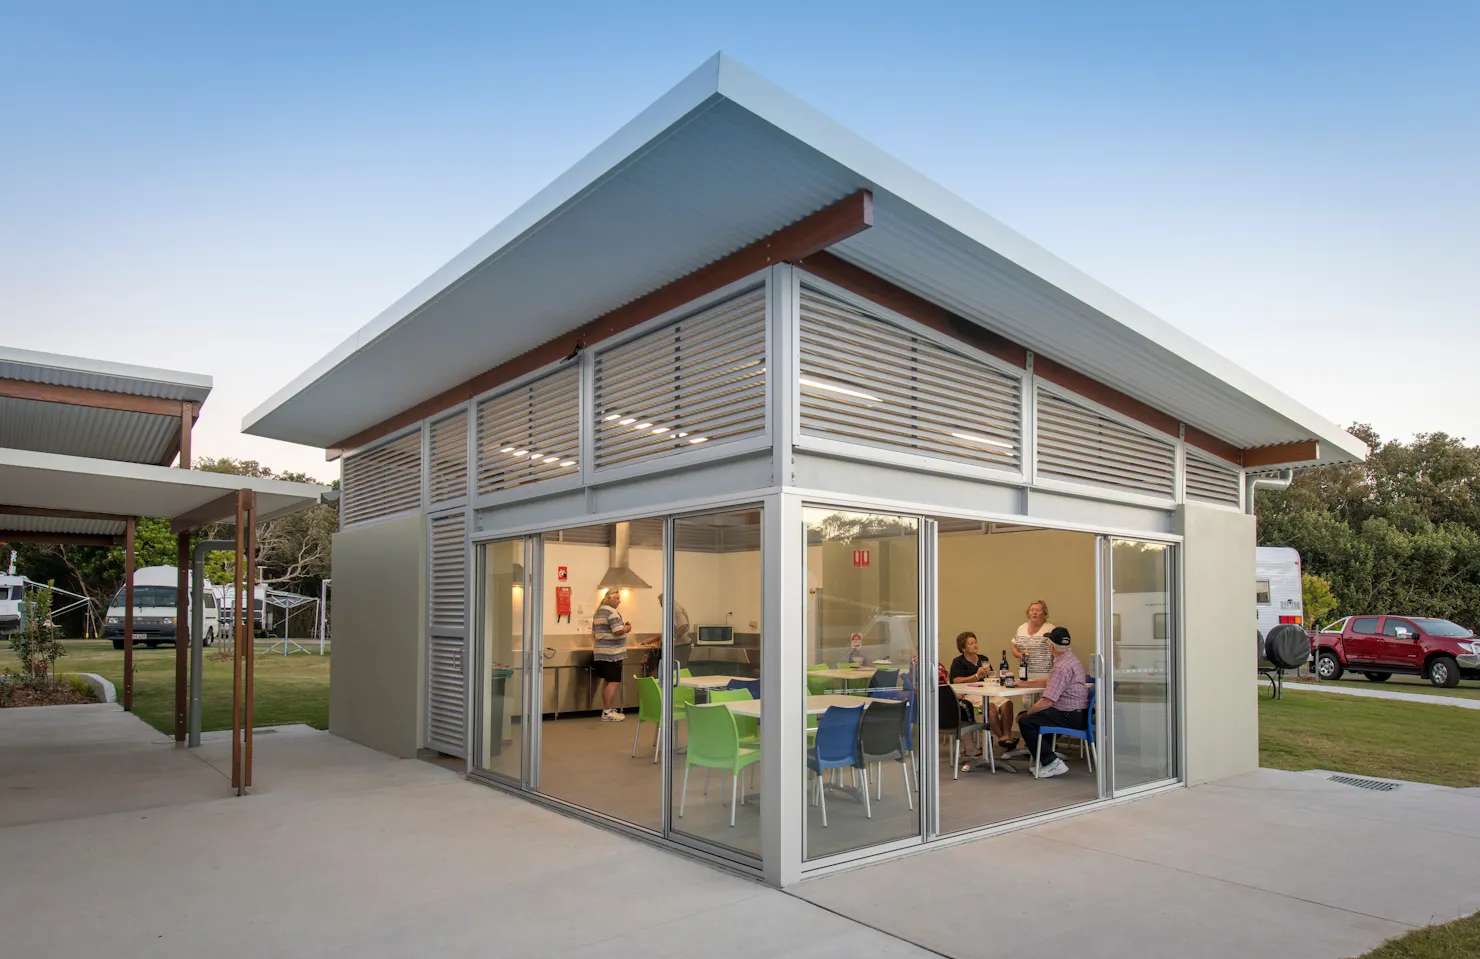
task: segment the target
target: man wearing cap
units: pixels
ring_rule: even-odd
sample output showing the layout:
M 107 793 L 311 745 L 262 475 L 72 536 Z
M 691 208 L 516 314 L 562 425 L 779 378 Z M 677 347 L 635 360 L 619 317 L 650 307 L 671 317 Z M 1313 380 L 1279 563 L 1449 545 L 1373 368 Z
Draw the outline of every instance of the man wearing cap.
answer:
M 1048 633 L 1049 648 L 1052 658 L 1052 669 L 1048 678 L 1020 685 L 1044 685 L 1044 693 L 1035 703 L 1020 715 L 1018 723 L 1029 757 L 1036 757 L 1041 728 L 1053 726 L 1085 730 L 1088 726 L 1089 692 L 1086 685 L 1086 674 L 1080 661 L 1070 650 L 1071 636 L 1065 627 L 1056 627 Z M 1069 770 L 1063 760 L 1050 750 L 1041 767 L 1035 770 L 1035 778 L 1046 778 L 1064 774 Z

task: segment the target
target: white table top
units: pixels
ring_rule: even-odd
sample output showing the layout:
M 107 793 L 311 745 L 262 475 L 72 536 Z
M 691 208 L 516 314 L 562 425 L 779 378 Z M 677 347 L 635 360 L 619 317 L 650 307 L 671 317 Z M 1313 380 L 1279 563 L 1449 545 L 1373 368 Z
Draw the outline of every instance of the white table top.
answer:
M 870 678 L 878 671 L 871 667 L 858 667 L 856 668 L 838 668 L 819 670 L 809 670 L 806 675 L 810 677 L 822 677 L 841 680 L 866 680 Z
M 690 677 L 680 677 L 678 682 L 680 686 L 695 688 L 713 688 L 726 686 L 734 679 L 743 679 L 742 677 L 722 676 L 692 676 Z
M 805 709 L 808 715 L 817 715 L 823 713 L 828 707 L 862 708 L 874 701 L 868 697 L 828 694 L 806 697 Z M 724 704 L 735 714 L 755 718 L 761 718 L 761 701 L 756 699 L 746 700 L 731 701 Z
M 1023 697 L 1041 695 L 1044 691 L 1044 687 L 1031 687 L 1019 686 L 1009 688 L 994 684 L 970 684 L 959 683 L 951 684 L 951 688 L 959 695 L 970 698 L 997 697 Z

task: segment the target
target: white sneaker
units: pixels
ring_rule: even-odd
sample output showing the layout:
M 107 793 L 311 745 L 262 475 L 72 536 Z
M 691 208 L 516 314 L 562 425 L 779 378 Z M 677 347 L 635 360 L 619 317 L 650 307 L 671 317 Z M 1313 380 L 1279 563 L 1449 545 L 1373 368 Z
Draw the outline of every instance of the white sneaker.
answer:
M 1052 762 L 1034 770 L 1035 778 L 1049 778 L 1062 775 L 1068 772 L 1068 767 L 1061 759 L 1055 758 Z
M 625 721 L 625 714 L 614 710 L 604 710 L 601 719 L 602 722 L 620 722 Z

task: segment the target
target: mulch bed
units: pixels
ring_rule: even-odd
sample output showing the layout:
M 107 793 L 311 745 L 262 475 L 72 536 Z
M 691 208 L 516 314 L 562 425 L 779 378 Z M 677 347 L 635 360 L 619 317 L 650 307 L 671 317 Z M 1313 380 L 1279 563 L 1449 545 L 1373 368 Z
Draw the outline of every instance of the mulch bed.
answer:
M 16 707 L 85 704 L 95 702 L 92 698 L 84 696 L 69 686 L 64 684 L 56 688 L 40 691 L 33 690 L 23 687 L 15 689 L 8 698 L 9 702 L 0 702 L 0 706 Z

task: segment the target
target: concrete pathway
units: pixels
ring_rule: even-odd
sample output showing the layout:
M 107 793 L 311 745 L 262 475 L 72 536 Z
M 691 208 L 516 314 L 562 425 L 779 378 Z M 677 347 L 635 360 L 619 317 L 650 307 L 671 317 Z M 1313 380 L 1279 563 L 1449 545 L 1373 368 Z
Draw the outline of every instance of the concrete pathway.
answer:
M 1408 928 L 1480 909 L 1480 795 L 1409 783 L 1386 795 L 1334 784 L 1319 775 L 1265 771 L 1215 785 L 1173 792 L 999 838 L 952 846 L 800 884 L 784 893 L 474 784 L 433 764 L 395 759 L 302 726 L 258 733 L 254 794 L 231 798 L 225 776 L 230 742 L 214 736 L 195 752 L 177 747 L 115 706 L 0 710 L 0 919 L 7 955 L 189 957 L 592 957 L 895 957 L 1020 955 L 1238 957 L 1260 954 L 1328 959 L 1352 955 Z
M 1285 691 L 1321 692 L 1362 697 L 1458 707 L 1468 709 L 1480 709 L 1480 700 L 1460 697 L 1399 692 L 1381 689 L 1370 689 L 1346 687 L 1332 684 L 1323 684 L 1287 682 L 1284 686 Z

